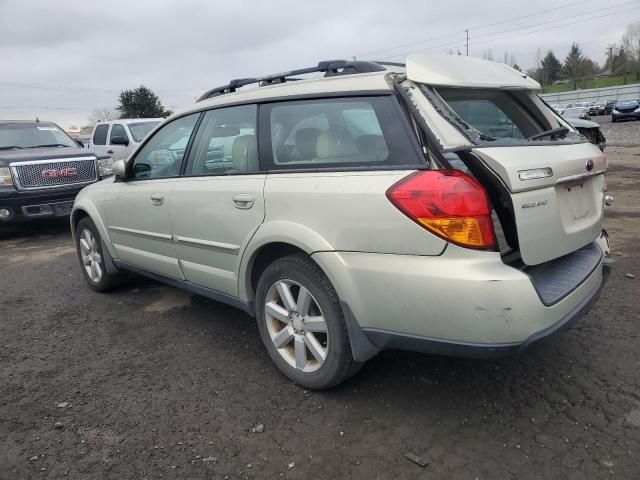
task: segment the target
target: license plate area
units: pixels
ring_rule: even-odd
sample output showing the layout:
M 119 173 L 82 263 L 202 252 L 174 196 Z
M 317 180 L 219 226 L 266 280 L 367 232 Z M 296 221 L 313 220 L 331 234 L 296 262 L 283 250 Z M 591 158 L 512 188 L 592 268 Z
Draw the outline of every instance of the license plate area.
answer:
M 568 183 L 563 183 L 556 186 L 556 192 L 557 202 L 562 218 L 563 225 L 568 232 L 578 229 L 587 224 L 592 223 L 594 217 L 599 214 L 596 201 L 598 197 L 593 178 L 586 178 L 579 181 Z

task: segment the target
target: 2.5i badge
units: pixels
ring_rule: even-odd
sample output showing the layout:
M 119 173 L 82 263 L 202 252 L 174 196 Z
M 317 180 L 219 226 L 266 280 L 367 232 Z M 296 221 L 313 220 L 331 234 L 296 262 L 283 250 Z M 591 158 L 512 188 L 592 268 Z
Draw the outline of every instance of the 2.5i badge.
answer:
M 529 202 L 525 203 L 521 206 L 523 209 L 539 207 L 539 206 L 543 206 L 547 205 L 547 200 L 539 200 L 541 201 Z

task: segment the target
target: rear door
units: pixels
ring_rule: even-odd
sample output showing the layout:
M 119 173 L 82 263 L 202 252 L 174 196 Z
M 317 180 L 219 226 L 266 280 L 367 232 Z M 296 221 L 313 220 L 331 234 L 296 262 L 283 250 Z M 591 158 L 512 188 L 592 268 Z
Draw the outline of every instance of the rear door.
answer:
M 106 156 L 108 148 L 107 145 L 107 141 L 109 129 L 109 124 L 102 123 L 96 125 L 93 131 L 91 139 L 90 148 L 99 156 Z
M 186 279 L 195 284 L 232 296 L 238 296 L 238 274 L 241 255 L 249 241 L 264 219 L 264 203 L 263 192 L 266 175 L 259 170 L 256 136 L 257 122 L 257 105 L 252 105 L 214 109 L 205 113 L 189 155 L 184 174 L 176 183 L 172 192 L 171 213 L 174 239 L 181 268 Z

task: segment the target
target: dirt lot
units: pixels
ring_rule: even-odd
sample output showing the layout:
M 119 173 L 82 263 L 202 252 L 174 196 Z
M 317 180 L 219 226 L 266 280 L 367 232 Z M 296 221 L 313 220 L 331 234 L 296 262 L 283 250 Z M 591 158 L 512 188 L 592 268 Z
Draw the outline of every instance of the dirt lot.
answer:
M 355 478 L 556 479 L 640 478 L 640 265 L 640 149 L 610 148 L 609 189 L 617 199 L 606 220 L 615 250 L 615 269 L 598 305 L 571 330 L 549 339 L 518 356 L 496 361 L 475 361 L 388 351 L 371 360 L 360 374 L 339 388 L 317 394 L 292 385 L 271 366 L 253 321 L 238 310 L 140 278 L 111 294 L 99 295 L 84 287 L 66 224 L 50 225 L 0 239 L 0 479 L 47 478 L 119 479 L 164 478 Z M 409 451 L 430 462 L 422 468 L 404 457 Z

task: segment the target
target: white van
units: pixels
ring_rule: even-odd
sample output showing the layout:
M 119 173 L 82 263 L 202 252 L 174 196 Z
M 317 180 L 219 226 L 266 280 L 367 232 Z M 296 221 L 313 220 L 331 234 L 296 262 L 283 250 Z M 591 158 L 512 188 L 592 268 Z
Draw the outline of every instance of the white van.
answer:
M 137 119 L 120 119 L 111 121 L 99 122 L 95 125 L 91 136 L 90 147 L 97 155 L 110 155 L 113 160 L 126 159 L 129 155 L 145 137 L 150 132 L 164 119 L 161 118 L 141 118 Z

